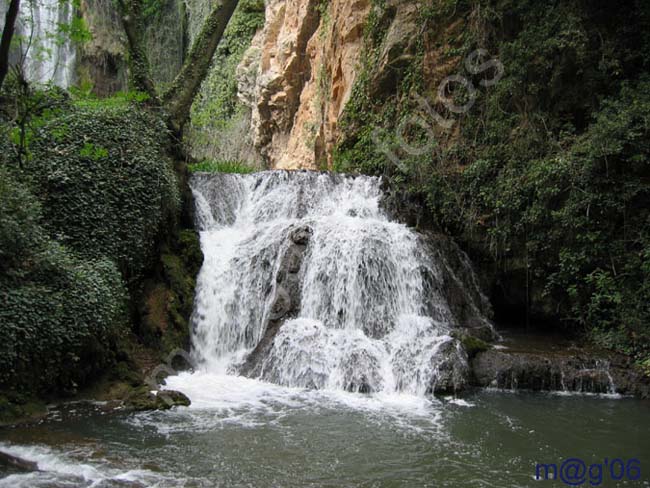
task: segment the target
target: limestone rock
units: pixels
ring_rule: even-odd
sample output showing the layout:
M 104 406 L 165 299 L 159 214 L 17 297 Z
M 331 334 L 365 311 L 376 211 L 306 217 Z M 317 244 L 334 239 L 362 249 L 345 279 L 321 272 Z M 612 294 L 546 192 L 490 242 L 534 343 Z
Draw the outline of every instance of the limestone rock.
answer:
M 384 14 L 389 19 L 383 19 L 379 23 L 390 24 L 381 47 L 381 52 L 378 65 L 374 71 L 371 83 L 371 95 L 378 96 L 385 94 L 394 93 L 397 89 L 397 85 L 405 73 L 405 68 L 409 66 L 415 54 L 416 48 L 416 40 L 422 33 L 418 31 L 421 27 L 418 17 L 419 4 L 408 0 L 389 0 Z
M 475 381 L 478 386 L 539 391 L 570 391 L 596 393 L 613 393 L 615 387 L 609 371 L 609 365 L 606 360 L 579 352 L 572 354 L 554 354 L 537 352 L 504 351 L 492 349 L 488 351 L 478 353 L 472 364 Z
M 436 357 L 435 369 L 438 373 L 432 382 L 430 389 L 431 393 L 442 394 L 456 393 L 466 388 L 469 383 L 470 370 L 469 370 L 466 353 L 458 341 L 452 340 L 442 345 L 438 355 Z
M 262 31 L 257 34 L 237 70 L 239 98 L 252 110 L 251 125 L 255 145 L 271 168 L 298 169 L 316 169 L 322 163 L 328 163 L 338 135 L 337 122 L 349 98 L 356 76 L 362 45 L 364 24 L 370 10 L 370 0 L 332 0 L 322 15 L 319 9 L 320 0 L 269 0 L 266 5 L 266 22 Z
M 155 392 L 150 392 L 146 386 L 135 390 L 124 402 L 127 409 L 138 411 L 161 410 L 168 410 L 175 406 L 188 406 L 192 403 L 187 396 L 180 392 L 172 390 L 162 390 Z

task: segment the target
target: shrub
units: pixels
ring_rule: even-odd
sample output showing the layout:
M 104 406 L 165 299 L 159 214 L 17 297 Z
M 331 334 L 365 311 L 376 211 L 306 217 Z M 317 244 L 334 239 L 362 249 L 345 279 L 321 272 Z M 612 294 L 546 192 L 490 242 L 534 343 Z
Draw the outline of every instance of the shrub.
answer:
M 0 388 L 39 393 L 69 391 L 86 382 L 110 361 L 110 339 L 118 333 L 125 322 L 124 310 L 125 292 L 120 275 L 115 265 L 108 259 L 83 260 L 79 258 L 56 242 L 50 239 L 38 223 L 41 219 L 40 206 L 33 195 L 4 169 L 0 168 L 0 241 L 2 252 L 2 264 L 0 268 L 0 335 L 3 339 L 0 345 Z
M 23 177 L 28 178 L 42 202 L 45 226 L 60 242 L 86 258 L 108 257 L 117 263 L 125 278 L 136 281 L 151 262 L 154 255 L 156 238 L 163 229 L 176 218 L 180 202 L 178 186 L 172 163 L 165 151 L 167 130 L 162 120 L 154 115 L 129 104 L 99 104 L 94 106 L 74 107 L 49 120 L 38 129 L 30 146 L 31 159 L 24 165 Z

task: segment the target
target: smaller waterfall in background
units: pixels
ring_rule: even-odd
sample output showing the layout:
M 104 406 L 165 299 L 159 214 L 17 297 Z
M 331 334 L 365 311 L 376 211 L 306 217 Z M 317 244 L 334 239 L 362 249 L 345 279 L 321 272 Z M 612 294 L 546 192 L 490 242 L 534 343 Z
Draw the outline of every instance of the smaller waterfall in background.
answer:
M 238 373 L 286 386 L 362 392 L 406 393 L 421 396 L 435 390 L 443 369 L 449 377 L 466 374 L 467 358 L 459 343 L 450 333 L 458 325 L 443 293 L 442 264 L 428 253 L 421 236 L 404 225 L 390 221 L 379 204 L 382 197 L 379 178 L 307 172 L 272 171 L 248 175 L 196 175 L 191 182 L 197 205 L 197 219 L 205 260 L 198 278 L 194 317 L 193 353 L 201 370 L 216 373 Z
M 29 0 L 22 3 L 17 26 L 17 33 L 20 37 L 20 47 L 24 61 L 25 74 L 30 81 L 44 84 L 50 82 L 64 88 L 70 87 L 74 80 L 75 49 L 70 39 L 61 32 L 61 26 L 68 26 L 73 22 L 74 8 L 69 0 Z

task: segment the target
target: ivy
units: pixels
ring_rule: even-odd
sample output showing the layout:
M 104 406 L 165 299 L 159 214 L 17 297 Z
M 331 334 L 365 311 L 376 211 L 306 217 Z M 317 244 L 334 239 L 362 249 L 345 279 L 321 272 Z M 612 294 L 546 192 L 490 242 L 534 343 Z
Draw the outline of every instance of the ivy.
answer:
M 24 170 L 24 177 L 30 179 L 37 194 L 42 195 L 46 228 L 64 244 L 84 256 L 91 258 L 105 256 L 115 261 L 127 280 L 137 280 L 153 258 L 155 240 L 162 227 L 176 215 L 180 204 L 177 183 L 172 164 L 165 153 L 167 128 L 160 119 L 129 104 L 99 104 L 95 106 L 74 107 L 39 128 L 30 147 L 32 159 Z
M 125 289 L 120 275 L 114 263 L 104 258 L 88 260 L 80 258 L 50 238 L 40 224 L 42 220 L 41 207 L 34 196 L 6 170 L 0 167 L 0 246 L 1 250 L 0 282 L 0 330 L 3 340 L 0 346 L 0 388 L 29 392 L 71 391 L 101 371 L 111 358 L 109 346 L 112 337 L 119 333 L 125 322 Z

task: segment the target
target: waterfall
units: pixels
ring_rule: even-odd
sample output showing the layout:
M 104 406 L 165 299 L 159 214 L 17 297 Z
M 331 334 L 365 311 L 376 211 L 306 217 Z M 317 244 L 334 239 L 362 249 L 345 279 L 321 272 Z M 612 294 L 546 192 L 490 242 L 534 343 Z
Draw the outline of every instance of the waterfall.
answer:
M 20 50 L 24 59 L 24 66 L 27 79 L 36 83 L 45 83 L 52 82 L 57 85 L 66 88 L 70 86 L 74 80 L 75 50 L 69 37 L 61 32 L 61 26 L 70 26 L 73 20 L 74 9 L 69 1 L 55 0 L 29 0 L 22 3 L 16 33 L 20 35 Z
M 380 179 L 366 176 L 355 177 L 325 173 L 272 171 L 246 175 L 224 174 L 193 176 L 192 185 L 197 211 L 197 220 L 205 260 L 198 278 L 193 321 L 193 356 L 203 371 L 238 373 L 287 386 L 367 392 L 403 392 L 420 396 L 435 390 L 443 374 L 454 376 L 466 373 L 466 353 L 450 333 L 457 323 L 443 294 L 443 265 L 428 253 L 420 235 L 406 226 L 390 220 L 381 207 Z

